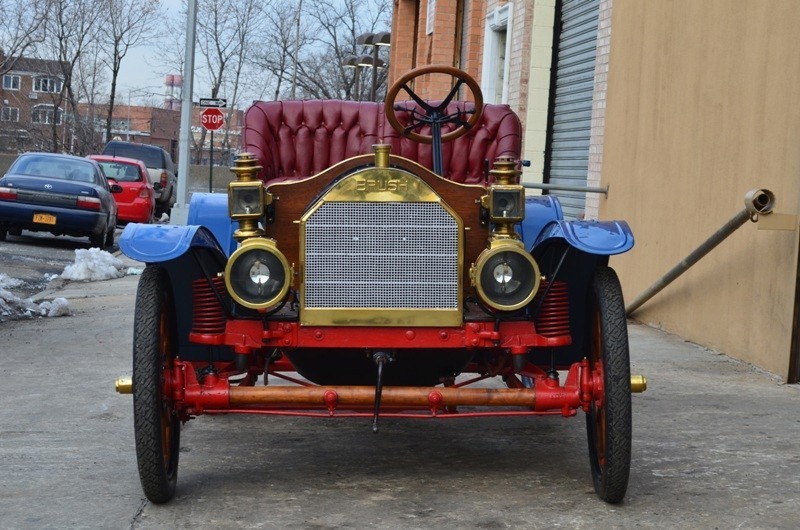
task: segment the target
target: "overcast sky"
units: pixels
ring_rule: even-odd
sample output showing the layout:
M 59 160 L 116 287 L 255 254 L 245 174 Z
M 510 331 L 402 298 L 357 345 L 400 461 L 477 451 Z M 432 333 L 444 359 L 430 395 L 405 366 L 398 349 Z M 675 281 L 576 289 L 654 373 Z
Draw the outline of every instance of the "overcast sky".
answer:
M 130 50 L 122 62 L 118 82 L 118 96 L 127 101 L 128 91 L 134 89 L 139 89 L 138 92 L 144 93 L 151 92 L 162 96 L 165 92 L 164 75 L 155 72 L 152 65 L 159 63 L 157 59 L 159 52 L 158 46 L 143 46 Z M 170 16 L 175 16 L 180 12 L 182 0 L 162 0 L 162 4 Z M 180 36 L 181 43 L 185 42 L 185 34 Z M 134 94 L 132 98 L 135 102 L 138 96 Z M 156 69 L 160 72 L 164 69 L 160 66 Z M 183 72 L 171 72 L 180 76 Z

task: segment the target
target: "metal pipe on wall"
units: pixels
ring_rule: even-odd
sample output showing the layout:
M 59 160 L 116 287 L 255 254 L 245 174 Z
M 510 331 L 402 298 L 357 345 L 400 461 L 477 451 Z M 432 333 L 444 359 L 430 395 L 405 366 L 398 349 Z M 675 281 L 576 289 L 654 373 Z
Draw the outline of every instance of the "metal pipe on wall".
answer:
M 745 208 L 735 215 L 698 247 L 674 267 L 631 302 L 625 309 L 626 315 L 630 316 L 633 312 L 677 278 L 741 226 L 749 220 L 756 222 L 759 215 L 770 214 L 774 208 L 775 196 L 771 191 L 764 189 L 756 189 L 748 191 L 744 198 Z
M 595 187 L 571 185 L 563 185 L 539 183 L 522 183 L 523 187 L 530 189 L 535 189 L 553 191 L 571 191 L 587 193 L 595 193 L 602 194 L 607 197 L 609 188 L 608 186 L 602 187 Z

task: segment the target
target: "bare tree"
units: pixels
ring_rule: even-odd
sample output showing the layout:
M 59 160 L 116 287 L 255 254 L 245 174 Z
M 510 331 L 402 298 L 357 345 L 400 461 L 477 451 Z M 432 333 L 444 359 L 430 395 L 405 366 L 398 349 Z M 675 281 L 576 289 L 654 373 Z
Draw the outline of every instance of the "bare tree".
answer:
M 89 45 L 96 37 L 97 22 L 101 11 L 100 0 L 51 0 L 50 10 L 47 15 L 43 48 L 43 55 L 57 62 L 63 82 L 62 90 L 52 93 L 53 117 L 51 124 L 51 140 L 50 149 L 55 152 L 65 148 L 59 141 L 58 127 L 69 111 L 72 124 L 78 123 L 78 97 L 72 85 L 77 63 Z
M 205 62 L 203 71 L 209 80 L 211 98 L 217 98 L 225 95 L 230 101 L 231 109 L 237 107 L 240 94 L 240 81 L 246 66 L 248 57 L 252 49 L 254 40 L 260 33 L 264 23 L 263 10 L 269 8 L 269 4 L 255 0 L 200 0 L 197 6 L 198 11 L 197 35 L 198 49 Z M 230 130 L 230 109 L 223 140 L 225 149 L 228 145 Z M 202 130 L 198 146 L 204 146 L 206 131 Z M 196 144 L 196 160 L 200 151 Z
M 13 70 L 19 59 L 28 55 L 43 38 L 43 31 L 47 2 L 31 2 L 27 0 L 0 0 L 0 77 Z M 27 131 L 20 131 L 15 122 L 10 121 L 0 121 L 0 126 L 7 138 L 15 138 L 20 139 L 31 134 Z M 0 94 L 4 93 L 5 87 L 0 84 Z M 5 98 L 0 96 L 0 100 Z
M 103 44 L 111 75 L 110 97 L 107 112 L 105 128 L 107 139 L 111 134 L 112 116 L 116 99 L 117 81 L 122 61 L 131 49 L 149 42 L 155 34 L 155 21 L 161 13 L 161 0 L 100 0 L 104 15 L 103 28 L 99 35 L 100 40 Z
M 264 99 L 268 90 L 272 90 L 270 97 L 276 100 L 280 97 L 284 81 L 291 84 L 295 65 L 299 63 L 299 53 L 310 43 L 311 26 L 303 17 L 300 9 L 302 5 L 295 0 L 281 0 L 270 10 L 264 12 L 265 21 L 270 29 L 256 45 L 250 58 L 254 74 L 254 83 L 252 87 L 257 99 Z M 270 79 L 264 74 L 272 74 Z
M 99 152 L 102 147 L 102 139 L 95 133 L 102 128 L 101 124 L 105 119 L 104 112 L 106 108 L 109 73 L 102 58 L 102 44 L 96 40 L 87 44 L 86 52 L 82 54 L 76 65 L 72 85 L 78 100 L 85 105 L 85 113 L 76 121 L 72 123 L 72 130 L 70 150 L 85 153 Z M 104 138 L 111 138 L 107 132 Z
M 26 0 L 0 0 L 0 60 L 0 76 L 14 68 L 15 63 L 19 58 L 24 56 L 39 43 L 43 42 L 44 36 L 43 28 L 49 6 L 49 0 L 44 2 L 33 2 Z
M 304 0 L 303 21 L 299 45 L 295 44 L 293 11 L 283 11 L 281 15 L 273 14 L 272 19 L 273 33 L 267 43 L 269 47 L 261 52 L 258 59 L 263 67 L 267 68 L 278 78 L 276 98 L 282 93 L 281 85 L 288 83 L 300 97 L 307 98 L 338 99 L 362 98 L 354 92 L 356 86 L 366 87 L 367 83 L 356 83 L 354 75 L 344 64 L 348 57 L 368 52 L 357 45 L 357 37 L 363 33 L 385 30 L 389 26 L 392 4 L 389 0 Z M 378 74 L 378 86 L 386 80 L 386 68 Z M 365 73 L 356 68 L 356 74 L 366 78 Z M 296 60 L 297 67 L 296 76 L 293 66 Z M 283 20 L 276 20 L 282 15 Z

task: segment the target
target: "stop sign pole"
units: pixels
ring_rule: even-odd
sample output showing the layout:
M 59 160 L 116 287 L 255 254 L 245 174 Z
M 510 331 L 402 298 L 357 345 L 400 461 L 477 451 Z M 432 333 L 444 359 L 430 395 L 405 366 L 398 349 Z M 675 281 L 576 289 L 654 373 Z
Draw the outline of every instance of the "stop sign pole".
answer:
M 213 143 L 214 131 L 220 129 L 224 123 L 224 115 L 217 105 L 221 102 L 224 107 L 226 100 L 208 100 L 215 106 L 209 106 L 202 111 L 200 120 L 203 127 L 210 132 L 209 168 L 209 193 L 213 193 L 213 155 L 214 145 Z M 205 103 L 201 98 L 201 104 Z

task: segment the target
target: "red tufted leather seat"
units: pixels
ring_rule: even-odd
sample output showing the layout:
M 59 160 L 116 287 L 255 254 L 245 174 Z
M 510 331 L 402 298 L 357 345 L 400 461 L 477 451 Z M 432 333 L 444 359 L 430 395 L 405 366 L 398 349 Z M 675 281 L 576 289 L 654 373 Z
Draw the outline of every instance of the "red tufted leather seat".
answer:
M 256 102 L 245 112 L 243 132 L 243 149 L 254 154 L 264 169 L 261 176 L 265 182 L 301 179 L 313 175 L 343 160 L 358 155 L 372 153 L 372 144 L 387 143 L 393 147 L 390 151 L 432 169 L 432 149 L 430 145 L 416 142 L 403 137 L 390 126 L 385 117 L 383 103 L 331 100 L 309 100 L 305 101 L 288 101 Z M 443 176 L 456 182 L 471 183 L 483 182 L 486 169 L 498 156 L 509 156 L 519 159 L 521 150 L 521 124 L 515 113 L 506 105 L 485 105 L 481 119 L 469 133 L 443 145 Z M 401 123 L 407 123 L 409 112 L 399 111 L 398 118 Z M 465 103 L 452 103 L 447 110 L 451 112 Z M 427 135 L 430 130 L 422 129 L 415 131 Z M 449 124 L 443 132 L 453 129 Z

